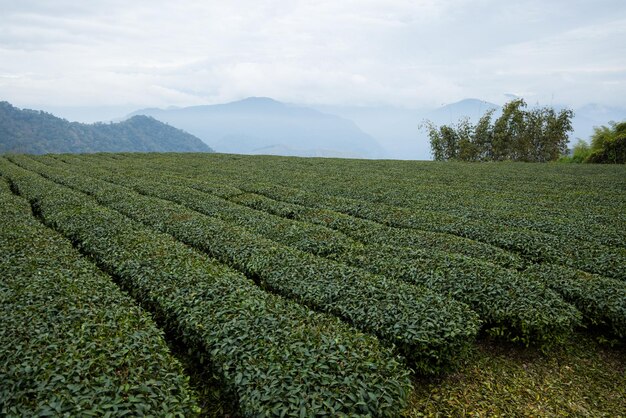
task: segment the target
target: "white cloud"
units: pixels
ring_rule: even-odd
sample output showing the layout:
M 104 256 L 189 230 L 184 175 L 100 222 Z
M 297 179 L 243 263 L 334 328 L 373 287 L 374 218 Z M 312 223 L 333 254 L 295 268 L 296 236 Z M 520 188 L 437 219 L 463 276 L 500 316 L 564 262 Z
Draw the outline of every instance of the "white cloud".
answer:
M 229 101 L 252 95 L 265 95 L 292 102 L 347 104 L 435 105 L 472 96 L 499 102 L 510 91 L 544 97 L 555 95 L 567 102 L 599 101 L 609 104 L 625 104 L 626 32 L 626 5 L 621 0 L 583 1 L 553 1 L 525 0 L 514 4 L 489 0 L 432 0 L 260 1 L 236 0 L 229 2 L 184 1 L 172 2 L 139 0 L 130 3 L 117 0 L 86 2 L 22 0 L 18 2 L 0 0 L 0 98 L 22 105 L 93 105 L 180 106 Z

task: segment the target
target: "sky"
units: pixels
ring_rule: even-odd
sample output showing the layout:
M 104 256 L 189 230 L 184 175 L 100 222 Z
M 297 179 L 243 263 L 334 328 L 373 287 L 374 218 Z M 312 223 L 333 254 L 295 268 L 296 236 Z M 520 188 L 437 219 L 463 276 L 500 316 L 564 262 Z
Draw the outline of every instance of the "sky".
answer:
M 500 104 L 516 96 L 544 105 L 559 103 L 574 107 L 594 102 L 609 106 L 626 106 L 626 0 L 521 0 L 513 2 L 494 0 L 252 0 L 206 1 L 110 0 L 78 2 L 74 0 L 0 0 L 0 98 L 20 107 L 38 108 L 95 106 L 124 108 L 187 106 L 228 102 L 251 96 L 266 96 L 291 103 L 357 106 L 391 106 L 411 108 L 430 108 L 472 97 Z

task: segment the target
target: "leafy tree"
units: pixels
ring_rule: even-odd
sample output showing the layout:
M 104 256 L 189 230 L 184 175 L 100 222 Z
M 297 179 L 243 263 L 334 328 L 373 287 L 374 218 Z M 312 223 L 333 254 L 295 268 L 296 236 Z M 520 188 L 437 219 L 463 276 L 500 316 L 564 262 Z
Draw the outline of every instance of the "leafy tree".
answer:
M 524 139 L 525 121 L 524 115 L 522 109 L 526 104 L 522 99 L 518 99 L 505 104 L 503 107 L 501 116 L 495 122 L 493 128 L 493 138 L 491 154 L 493 160 L 497 161 L 508 160 L 518 160 L 522 153 Z
M 476 148 L 476 161 L 487 161 L 493 159 L 492 146 L 494 139 L 494 135 L 492 125 L 492 116 L 496 109 L 490 109 L 480 118 L 474 129 L 473 141 Z
M 608 126 L 603 126 L 594 128 L 594 133 L 591 138 L 591 149 L 588 157 L 583 161 L 591 163 L 614 163 L 622 164 L 626 163 L 626 121 L 618 123 L 610 122 Z
M 579 139 L 577 143 L 573 146 L 573 154 L 571 158 L 571 162 L 576 163 L 581 163 L 585 161 L 591 153 L 591 149 L 588 143 L 583 140 Z
M 571 110 L 565 109 L 558 112 L 548 107 L 528 109 L 524 99 L 517 99 L 504 105 L 500 116 L 492 123 L 493 110 L 489 111 L 474 126 L 466 118 L 454 125 L 438 127 L 428 120 L 426 124 L 431 143 L 432 154 L 435 160 L 488 161 L 502 161 L 507 160 L 518 161 L 541 162 L 554 161 L 567 149 L 568 133 L 572 131 L 571 120 L 574 114 Z
M 435 160 L 451 160 L 456 159 L 458 152 L 458 140 L 456 131 L 453 127 L 445 126 L 438 127 L 429 121 L 425 121 L 425 125 L 429 135 L 431 144 L 431 149 Z

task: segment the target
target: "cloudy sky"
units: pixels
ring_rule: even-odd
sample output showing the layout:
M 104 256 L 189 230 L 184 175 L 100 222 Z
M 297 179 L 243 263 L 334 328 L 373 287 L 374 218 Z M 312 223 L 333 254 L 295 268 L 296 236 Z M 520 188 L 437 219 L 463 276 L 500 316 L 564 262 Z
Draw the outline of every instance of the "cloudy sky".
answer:
M 44 108 L 51 106 L 93 106 L 162 107 L 220 103 L 252 96 L 268 96 L 284 101 L 313 104 L 354 105 L 391 105 L 415 108 L 432 107 L 472 96 L 502 104 L 510 93 L 541 104 L 562 103 L 573 107 L 592 102 L 608 105 L 626 106 L 626 0 L 522 0 L 511 2 L 496 0 L 255 0 L 205 1 L 111 0 L 94 1 L 56 0 L 0 0 L 0 98 L 21 107 Z

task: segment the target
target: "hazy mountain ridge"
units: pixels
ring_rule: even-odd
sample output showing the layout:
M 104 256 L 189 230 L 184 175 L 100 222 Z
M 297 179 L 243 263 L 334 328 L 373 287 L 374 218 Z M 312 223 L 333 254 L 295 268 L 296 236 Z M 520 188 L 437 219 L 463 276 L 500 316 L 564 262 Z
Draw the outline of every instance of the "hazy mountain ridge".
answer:
M 419 126 L 426 120 L 430 120 L 437 125 L 454 124 L 463 118 L 468 118 L 475 123 L 488 109 L 495 109 L 494 117 L 498 117 L 502 106 L 482 100 L 469 98 L 434 109 L 414 110 L 387 106 L 371 107 L 327 106 L 316 106 L 320 110 L 338 115 L 353 120 L 361 129 L 374 137 L 386 150 L 391 159 L 416 159 L 421 160 L 430 159 L 430 145 L 426 131 Z M 590 104 L 573 109 L 575 114 L 572 122 L 574 130 L 570 135 L 570 147 L 580 138 L 588 141 L 593 132 L 594 126 L 606 125 L 611 121 L 619 121 L 626 120 L 626 109 L 618 107 L 612 107 L 595 104 Z M 554 105 L 555 110 L 567 107 L 563 105 Z M 529 103 L 530 108 L 535 105 Z
M 438 125 L 453 124 L 466 117 L 474 122 L 489 109 L 495 109 L 494 117 L 498 116 L 502 106 L 479 99 L 466 99 L 434 109 L 410 109 L 387 106 L 370 107 L 286 104 L 269 98 L 253 97 L 230 103 L 187 107 L 151 108 L 132 112 L 130 116 L 147 115 L 177 128 L 181 128 L 199 138 L 218 152 L 231 153 L 284 155 L 308 157 L 378 158 L 430 160 L 430 146 L 426 131 L 419 126 L 427 119 Z M 47 142 L 33 139 L 24 152 L 85 152 L 127 150 L 110 148 L 109 141 L 82 128 L 86 126 L 96 126 L 109 137 L 114 134 L 107 124 L 86 125 L 63 121 L 72 126 L 69 133 L 53 140 L 59 143 L 69 142 L 74 149 L 47 151 Z M 589 140 L 594 126 L 605 125 L 611 120 L 620 121 L 626 119 L 626 108 L 589 104 L 574 109 L 575 115 L 573 121 L 574 131 L 570 136 L 570 144 L 574 144 L 578 138 Z M 163 146 L 150 147 L 148 142 L 158 139 L 163 142 L 166 138 L 159 139 L 159 129 L 150 134 L 150 141 L 144 133 L 142 141 L 131 145 L 138 151 L 177 151 Z M 77 131 L 82 139 L 96 137 L 108 148 L 86 146 L 76 139 Z M 136 120 L 132 118 L 118 118 L 122 123 L 113 125 L 128 131 Z M 57 130 L 56 121 L 51 126 L 41 137 L 49 138 Z M 0 152 L 8 152 L 5 145 L 0 143 Z M 0 130 L 1 143 L 7 135 Z M 558 110 L 565 105 L 553 105 Z M 41 116 L 43 112 L 25 111 L 37 113 Z M 20 135 L 28 133 L 26 128 Z M 131 135 L 127 131 L 123 136 Z M 132 122 L 130 126 L 123 125 Z
M 172 109 L 145 109 L 134 112 L 130 115 L 147 115 L 184 129 L 200 138 L 218 152 L 249 154 L 268 154 L 302 156 L 380 158 L 385 156 L 384 150 L 372 137 L 361 130 L 354 122 L 338 116 L 321 112 L 310 108 L 282 103 L 269 98 L 254 97 L 231 103 Z
M 27 109 L 19 109 L 6 102 L 0 102 L 0 153 L 28 153 L 33 154 L 56 153 L 128 152 L 213 152 L 210 148 L 199 139 L 183 131 L 146 116 L 137 116 L 118 123 L 105 123 L 85 124 L 68 121 L 45 112 Z

